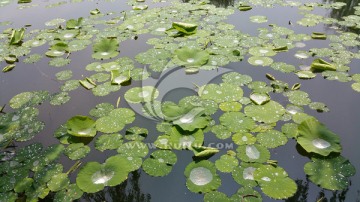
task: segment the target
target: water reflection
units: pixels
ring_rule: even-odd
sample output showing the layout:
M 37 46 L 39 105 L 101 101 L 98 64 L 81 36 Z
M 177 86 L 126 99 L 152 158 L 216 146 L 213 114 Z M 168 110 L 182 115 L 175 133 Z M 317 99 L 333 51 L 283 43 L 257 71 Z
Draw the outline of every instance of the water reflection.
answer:
M 107 187 L 101 191 L 93 194 L 84 194 L 81 199 L 80 201 L 87 201 L 85 202 L 94 201 L 105 201 L 109 202 L 113 201 L 120 202 L 150 202 L 151 198 L 150 194 L 141 193 L 139 179 L 141 175 L 141 171 L 135 171 L 131 173 L 130 173 L 128 178 L 126 181 L 119 185 L 114 187 Z
M 233 6 L 235 1 L 236 0 L 209 0 L 209 2 L 217 7 L 224 7 Z M 196 2 L 199 0 L 183 0 L 183 2 L 188 3 L 188 2 L 192 2 L 192 1 Z
M 287 202 L 305 202 L 310 201 L 308 198 L 309 184 L 309 180 L 310 179 L 306 178 L 306 181 L 300 180 L 295 180 L 296 183 L 298 188 L 297 191 L 294 196 L 285 200 Z M 348 187 L 347 189 L 340 191 L 333 191 L 331 196 L 326 196 L 325 191 L 323 188 L 317 195 L 315 200 L 313 201 L 322 202 L 333 202 L 337 201 L 341 202 L 345 201 L 345 197 L 349 189 Z
M 358 5 L 360 2 L 360 0 L 323 0 L 324 3 L 339 3 L 341 2 L 347 4 L 339 9 L 332 9 L 329 14 L 329 17 L 336 19 L 340 21 L 343 21 L 343 17 L 345 16 L 354 15 L 355 11 L 354 7 Z M 346 31 L 350 31 L 355 33 L 359 33 L 360 31 L 357 29 L 349 27 L 342 26 L 342 29 Z

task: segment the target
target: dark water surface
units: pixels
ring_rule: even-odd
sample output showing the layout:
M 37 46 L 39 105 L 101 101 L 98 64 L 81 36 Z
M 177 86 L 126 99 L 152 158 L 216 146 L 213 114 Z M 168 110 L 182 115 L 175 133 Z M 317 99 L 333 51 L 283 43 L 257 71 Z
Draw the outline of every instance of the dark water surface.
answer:
M 155 77 L 143 83 L 156 82 L 162 97 L 166 100 L 177 101 L 186 96 L 195 94 L 193 80 L 198 85 L 203 85 L 210 82 L 221 82 L 221 74 L 231 71 L 236 71 L 242 74 L 250 75 L 254 80 L 264 80 L 266 73 L 270 73 L 278 79 L 291 84 L 298 82 L 302 84 L 301 89 L 309 93 L 311 100 L 326 103 L 331 111 L 327 113 L 319 113 L 308 110 L 307 113 L 316 117 L 332 131 L 340 136 L 343 148 L 342 155 L 349 160 L 359 171 L 351 178 L 351 186 L 343 192 L 333 192 L 321 189 L 307 180 L 303 170 L 304 164 L 309 161 L 308 157 L 301 155 L 301 151 L 294 140 L 283 146 L 272 150 L 272 159 L 277 160 L 279 165 L 287 171 L 290 177 L 298 183 L 299 191 L 296 196 L 286 201 L 315 201 L 324 196 L 323 201 L 360 201 L 360 162 L 359 158 L 360 150 L 360 106 L 360 94 L 352 90 L 349 83 L 344 83 L 326 80 L 319 76 L 310 80 L 300 80 L 294 75 L 280 73 L 267 67 L 254 67 L 246 62 L 246 57 L 243 62 L 233 63 L 219 70 L 203 71 L 194 75 L 185 75 L 183 69 L 170 70 L 165 76 Z M 192 152 L 176 151 L 178 161 L 169 175 L 165 177 L 157 178 L 152 177 L 141 171 L 133 172 L 127 181 L 115 187 L 109 187 L 96 194 L 85 194 L 80 201 L 129 201 L 180 202 L 184 201 L 193 202 L 202 201 L 203 195 L 190 192 L 185 185 L 185 179 L 183 173 L 187 165 L 192 159 Z M 1 30 L 10 27 L 20 27 L 26 24 L 32 24 L 31 29 L 41 29 L 46 21 L 56 18 L 70 19 L 89 15 L 89 11 L 97 8 L 103 12 L 118 12 L 131 9 L 124 1 L 86 1 L 79 3 L 70 3 L 54 8 L 45 9 L 44 5 L 50 4 L 48 1 L 32 1 L 40 6 L 21 10 L 17 9 L 18 5 L 14 3 L 4 7 L 0 7 L 0 22 L 11 21 L 13 25 L 0 27 Z M 130 87 L 124 87 L 119 91 L 104 97 L 96 97 L 84 89 L 79 89 L 70 93 L 71 100 L 67 103 L 58 107 L 51 106 L 47 103 L 40 106 L 40 120 L 44 121 L 46 125 L 45 129 L 31 141 L 18 145 L 26 145 L 32 142 L 40 142 L 45 146 L 59 143 L 52 134 L 60 124 L 65 123 L 69 118 L 78 114 L 87 114 L 97 103 L 108 102 L 115 104 L 118 97 L 135 85 L 141 86 L 141 82 Z M 64 69 L 49 66 L 46 58 L 41 61 L 31 65 L 19 63 L 12 72 L 5 74 L 0 74 L 0 105 L 6 103 L 15 95 L 24 91 L 45 90 L 56 93 L 60 84 L 55 80 L 54 74 Z M 248 12 L 241 12 L 237 11 L 226 21 L 245 33 L 256 35 L 258 27 L 267 27 L 270 22 L 284 27 L 288 26 L 296 32 L 309 33 L 315 31 L 333 33 L 332 29 L 323 24 L 310 28 L 293 25 L 289 25 L 289 21 L 295 22 L 300 16 L 295 8 L 285 7 L 265 8 L 258 7 Z M 86 65 L 92 62 L 91 56 L 91 46 L 87 50 L 74 53 L 71 65 L 73 73 L 73 79 L 79 79 L 89 73 L 83 70 Z M 149 37 L 145 35 L 136 40 L 129 40 L 121 43 L 121 51 L 120 56 L 127 56 L 131 57 L 151 47 L 145 43 Z M 302 64 L 310 64 L 312 59 L 300 60 L 292 56 L 299 49 L 295 48 L 285 53 L 281 53 L 274 57 L 274 61 L 281 61 L 298 66 Z M 159 134 L 156 130 L 154 121 L 138 116 L 132 126 L 140 125 L 150 130 L 146 142 L 153 142 Z M 221 173 L 222 183 L 219 190 L 230 196 L 239 189 L 239 185 L 231 179 L 231 174 Z M 348 5 L 345 9 L 333 11 L 322 10 L 318 9 L 314 12 L 339 19 L 354 12 L 351 8 L 359 2 L 355 1 L 347 1 Z M 115 152 L 97 152 L 94 148 L 91 154 L 82 160 L 102 162 Z M 249 16 L 260 14 L 268 17 L 268 23 L 258 24 L 248 22 Z M 306 41 L 307 48 L 316 47 L 327 47 L 327 41 L 318 42 Z M 354 59 L 351 65 L 351 73 L 359 73 L 359 61 Z M 62 160 L 66 171 L 74 163 L 64 156 Z M 206 138 L 205 144 L 218 140 L 210 133 Z M 284 97 L 271 97 L 280 103 L 286 101 Z M 228 1 L 213 1 L 219 5 L 226 5 Z M 275 201 L 267 197 L 263 195 L 264 201 Z M 44 48 L 38 48 L 38 52 L 45 52 Z M 148 3 L 152 8 L 157 5 Z M 125 100 L 121 105 L 126 106 Z M 245 96 L 250 94 L 246 91 Z

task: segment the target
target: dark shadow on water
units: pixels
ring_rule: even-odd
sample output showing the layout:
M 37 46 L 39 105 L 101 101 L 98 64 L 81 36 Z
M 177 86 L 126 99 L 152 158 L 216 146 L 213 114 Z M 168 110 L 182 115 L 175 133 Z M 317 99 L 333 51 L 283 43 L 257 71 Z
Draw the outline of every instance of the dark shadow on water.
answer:
M 235 1 L 236 0 L 209 0 L 209 2 L 217 7 L 225 7 L 225 8 L 229 6 L 233 6 Z M 186 3 L 191 2 L 198 2 L 198 0 L 184 0 L 182 1 Z
M 101 191 L 93 194 L 89 194 L 85 193 L 79 201 L 89 202 L 90 201 L 99 202 L 97 201 L 118 202 L 148 202 L 152 199 L 150 194 L 142 193 L 140 189 L 140 185 L 139 180 L 141 174 L 140 170 L 130 173 L 128 179 L 124 182 L 114 187 L 107 187 Z

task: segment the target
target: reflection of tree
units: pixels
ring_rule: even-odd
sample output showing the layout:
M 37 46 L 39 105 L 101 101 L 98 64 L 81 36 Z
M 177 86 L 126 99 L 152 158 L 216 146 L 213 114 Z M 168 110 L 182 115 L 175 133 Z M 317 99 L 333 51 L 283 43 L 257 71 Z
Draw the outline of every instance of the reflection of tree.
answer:
M 329 14 L 329 17 L 342 21 L 344 16 L 353 15 L 355 11 L 354 6 L 357 6 L 360 2 L 360 0 L 323 0 L 324 3 L 330 3 L 341 2 L 346 3 L 346 6 L 344 6 L 339 9 L 332 9 Z M 348 27 L 342 27 L 345 31 L 349 31 L 357 33 L 359 33 L 359 30 Z
M 234 5 L 234 1 L 236 0 L 209 0 L 211 4 L 212 4 L 218 7 L 225 7 L 232 6 Z M 192 0 L 183 0 L 183 2 L 189 2 Z M 195 0 L 197 1 L 199 0 Z
M 297 191 L 294 196 L 285 200 L 287 202 L 305 202 L 310 201 L 312 200 L 308 198 L 309 185 L 309 181 L 306 177 L 306 181 L 300 180 L 299 179 L 295 181 L 298 187 Z M 347 189 L 340 191 L 333 191 L 331 195 L 327 197 L 325 194 L 325 190 L 324 189 L 320 191 L 316 197 L 315 201 L 324 202 L 333 202 L 337 201 L 341 202 L 345 201 L 345 197 L 349 189 L 348 187 Z
M 141 193 L 140 187 L 139 185 L 140 171 L 135 171 L 131 173 L 126 181 L 119 185 L 114 187 L 107 187 L 103 190 L 99 192 L 92 194 L 84 194 L 81 199 L 81 201 L 105 201 L 128 202 L 149 202 L 151 198 L 151 194 L 147 194 Z

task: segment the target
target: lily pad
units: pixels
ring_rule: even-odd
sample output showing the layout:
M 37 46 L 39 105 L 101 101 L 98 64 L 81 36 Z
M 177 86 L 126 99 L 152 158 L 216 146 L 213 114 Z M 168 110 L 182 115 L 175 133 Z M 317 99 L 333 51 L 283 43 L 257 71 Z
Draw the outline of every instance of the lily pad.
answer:
M 148 146 L 144 143 L 139 141 L 130 141 L 132 142 L 127 142 L 121 145 L 118 149 L 118 153 L 123 154 L 126 156 L 131 157 L 144 157 L 148 154 L 149 150 Z
M 119 53 L 117 50 L 119 45 L 118 41 L 115 39 L 109 39 L 103 38 L 105 39 L 102 39 L 98 42 L 93 45 L 93 52 L 92 57 L 95 59 L 109 59 L 117 56 Z
M 80 189 L 76 184 L 70 184 L 64 189 L 56 193 L 54 197 L 54 201 L 57 202 L 62 202 L 73 201 L 80 198 L 83 194 L 83 193 Z
M 337 153 L 341 152 L 340 139 L 339 137 L 328 129 L 321 123 L 314 118 L 310 118 L 302 122 L 298 127 L 299 133 L 297 137 L 297 142 L 308 152 L 319 154 L 323 156 L 328 156 L 332 151 Z
M 234 168 L 238 166 L 239 162 L 234 156 L 226 154 L 221 156 L 220 159 L 216 160 L 215 163 L 216 168 L 221 172 L 229 173 L 233 171 Z
M 141 141 L 145 139 L 148 133 L 148 130 L 146 128 L 142 128 L 135 126 L 133 127 L 132 127 L 126 130 L 125 139 L 130 140 Z
M 90 151 L 90 147 L 81 143 L 77 143 L 75 144 L 71 144 L 65 149 L 64 153 L 72 160 L 77 160 L 85 157 Z
M 288 198 L 292 196 L 296 193 L 297 189 L 297 185 L 296 184 L 292 179 L 288 177 L 288 175 L 285 170 L 278 166 L 279 167 L 274 167 L 270 165 L 262 165 L 254 171 L 254 178 L 259 184 L 263 192 L 270 197 L 276 199 L 283 199 Z
M 311 67 L 311 71 L 315 72 L 330 71 L 336 71 L 336 67 L 332 64 L 324 60 L 320 59 L 316 59 L 312 62 Z
M 256 141 L 256 136 L 255 138 L 252 134 L 248 133 L 235 133 L 232 137 L 233 142 L 238 145 L 251 145 L 255 143 Z
M 235 150 L 238 152 L 237 155 L 239 159 L 245 162 L 250 162 L 263 163 L 270 159 L 270 154 L 269 150 L 262 146 L 257 144 L 253 144 L 255 145 L 244 145 L 240 146 Z
M 89 117 L 85 116 L 78 115 L 69 119 L 66 124 L 67 130 L 68 133 L 74 136 L 79 137 L 93 137 L 96 135 L 95 122 L 94 120 Z
M 321 186 L 323 188 L 331 190 L 343 190 L 347 188 L 350 184 L 349 177 L 354 175 L 356 171 L 353 165 L 348 160 L 341 156 L 339 156 L 332 158 L 311 158 L 312 162 L 305 163 L 304 170 L 307 175 L 308 175 L 310 180 L 314 183 Z
M 59 173 L 61 174 L 57 174 L 53 176 L 52 176 L 51 180 L 47 183 L 48 188 L 52 191 L 55 192 L 59 191 L 65 188 L 69 185 L 70 181 L 67 174 L 63 173 Z
M 22 40 L 24 38 L 25 30 L 26 29 L 22 28 L 18 30 L 13 30 L 11 35 L 10 38 L 9 44 L 12 45 L 18 45 Z
M 195 162 L 191 162 L 185 169 L 184 173 L 187 178 L 186 185 L 190 191 L 197 193 L 201 192 L 202 193 L 206 193 L 215 190 L 221 185 L 221 181 L 220 177 L 216 174 L 216 169 L 215 165 L 211 162 L 206 160 L 201 160 L 203 161 Z
M 111 150 L 117 149 L 121 146 L 123 142 L 123 138 L 121 134 L 104 134 L 102 135 L 96 139 L 95 144 L 95 148 L 100 151 Z
M 232 72 L 224 74 L 223 73 L 222 78 L 223 82 L 228 83 L 235 84 L 233 85 L 243 86 L 251 82 L 252 80 L 252 78 L 250 76 L 241 74 L 236 72 Z
M 126 124 L 129 124 L 133 122 L 135 118 L 135 114 L 132 110 L 125 108 L 118 108 L 113 110 L 106 116 L 104 116 L 96 120 L 96 129 L 101 132 L 108 133 L 114 133 L 119 131 L 123 129 Z
M 258 105 L 262 105 L 270 101 L 270 96 L 268 94 L 262 93 L 252 93 L 250 96 L 251 101 Z
M 293 104 L 301 106 L 303 105 L 307 105 L 311 103 L 311 99 L 308 97 L 308 93 L 307 93 L 303 91 L 298 90 L 294 91 L 290 91 L 285 93 L 284 95 L 288 97 L 290 102 Z
M 268 21 L 266 16 L 256 15 L 255 16 L 251 16 L 250 19 L 251 22 L 258 23 L 264 23 Z
M 207 63 L 209 59 L 209 53 L 206 51 L 194 48 L 183 47 L 183 48 L 175 50 L 176 57 L 181 61 L 180 64 L 180 65 L 184 65 L 186 67 L 198 67 L 203 65 Z
M 275 148 L 279 146 L 285 145 L 287 142 L 288 141 L 286 136 L 282 133 L 276 130 L 271 130 L 261 133 L 259 133 L 256 137 L 258 142 L 263 146 L 267 147 L 268 148 Z
M 269 57 L 253 56 L 249 58 L 248 61 L 251 65 L 258 66 L 269 66 L 273 63 L 273 59 L 272 59 Z
M 242 98 L 243 94 L 243 90 L 239 87 L 233 84 L 225 83 L 221 83 L 220 85 L 214 84 L 209 84 L 205 86 L 201 87 L 200 91 L 199 89 L 199 94 L 202 99 L 206 99 L 213 100 L 218 103 L 230 101 L 238 101 Z
M 269 102 L 263 105 L 250 105 L 244 108 L 244 111 L 247 116 L 252 117 L 252 119 L 259 122 L 270 123 L 275 123 L 280 120 L 282 116 L 285 112 L 286 111 L 283 106 L 278 103 L 274 101 L 269 101 Z
M 124 97 L 127 102 L 132 103 L 148 102 L 157 98 L 159 94 L 159 91 L 155 88 L 151 86 L 144 86 L 142 87 L 135 87 L 130 89 L 125 93 Z
M 55 74 L 55 75 L 57 79 L 58 80 L 63 81 L 61 80 L 66 80 L 70 79 L 73 75 L 71 70 L 66 70 L 59 72 Z
M 188 35 L 195 34 L 197 30 L 197 25 L 195 24 L 183 22 L 173 22 L 172 24 L 172 28 L 173 28 L 182 33 Z
M 233 169 L 232 174 L 233 179 L 239 184 L 248 187 L 254 187 L 258 185 L 254 179 L 254 172 L 257 168 L 261 166 L 263 164 L 257 163 L 248 163 L 242 162 L 241 164 Z
M 168 175 L 171 171 L 172 170 L 172 166 L 177 162 L 177 159 L 176 154 L 171 151 L 165 150 L 159 150 L 152 153 L 149 158 L 144 161 L 142 165 L 143 170 L 148 174 L 155 177 L 160 177 Z
M 255 127 L 255 122 L 250 118 L 246 116 L 241 112 L 229 112 L 222 115 L 221 115 L 219 119 L 221 124 L 225 126 L 229 131 L 234 132 L 245 132 L 249 131 Z
M 78 174 L 76 179 L 76 183 L 81 190 L 88 193 L 94 193 L 101 190 L 106 186 L 115 186 L 119 184 L 127 179 L 130 168 L 129 161 L 124 157 L 116 155 L 118 156 L 113 156 L 107 159 L 104 164 L 102 164 L 95 162 L 89 162 L 84 166 L 80 170 Z
M 202 130 L 198 129 L 194 131 L 183 131 L 181 128 L 173 127 L 172 128 L 169 135 L 170 135 L 168 144 L 174 149 L 180 150 L 183 149 L 191 149 L 193 145 L 194 146 L 200 146 L 203 144 L 204 138 L 204 134 Z
M 59 93 L 58 93 L 52 96 L 51 101 L 50 99 L 50 104 L 53 105 L 61 105 L 67 103 L 70 99 L 70 97 L 68 93 L 66 92 L 61 92 Z
M 118 85 L 123 84 L 127 82 L 131 79 L 130 75 L 130 71 L 126 72 L 121 72 L 118 70 L 112 70 L 111 73 L 111 82 L 112 84 L 116 84 Z

